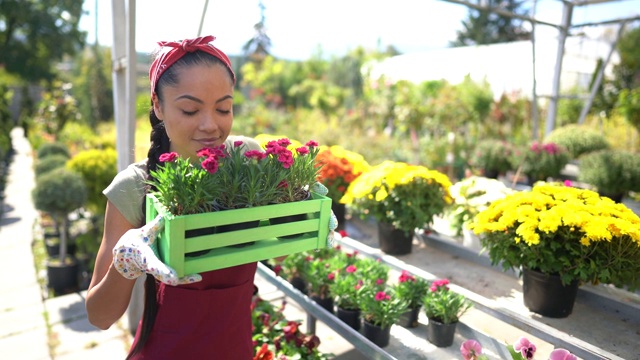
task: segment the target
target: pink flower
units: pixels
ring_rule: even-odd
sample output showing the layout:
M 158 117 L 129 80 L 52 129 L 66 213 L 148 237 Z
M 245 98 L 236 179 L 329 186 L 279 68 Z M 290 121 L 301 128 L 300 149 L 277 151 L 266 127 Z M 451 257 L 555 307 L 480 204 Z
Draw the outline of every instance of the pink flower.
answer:
M 161 162 L 173 162 L 178 158 L 178 154 L 175 152 L 168 152 L 170 153 L 165 153 L 160 155 L 159 160 Z
M 333 281 L 335 278 L 335 274 L 336 273 L 332 272 L 328 274 L 327 277 L 330 281 Z
M 274 272 L 276 276 L 278 276 L 282 270 L 282 266 L 279 264 L 274 266 Z
M 399 282 L 402 283 L 408 281 L 415 281 L 415 277 L 410 274 L 407 270 L 403 270 L 399 278 Z
M 278 152 L 278 160 L 283 166 L 286 169 L 290 168 L 293 164 L 294 160 L 291 151 L 285 148 L 281 148 L 282 150 Z
M 385 280 L 383 279 L 377 279 L 376 281 L 376 285 L 383 285 L 385 282 Z
M 574 355 L 567 350 L 566 349 L 558 348 L 560 349 L 555 349 L 551 352 L 549 356 L 549 360 L 576 360 L 578 359 L 576 355 Z
M 317 147 L 319 146 L 317 142 L 313 140 L 309 140 L 305 145 L 308 147 Z
M 307 147 L 300 147 L 296 149 L 296 151 L 298 154 L 299 155 L 304 156 L 310 153 Z
M 381 291 L 377 293 L 376 292 L 375 299 L 376 301 L 380 301 L 389 300 L 390 298 L 391 297 L 384 292 L 385 291 Z
M 526 338 L 525 337 L 521 337 L 513 346 L 515 351 L 520 352 L 524 359 L 533 359 L 533 357 L 536 351 L 536 346 L 532 343 Z
M 570 187 L 572 186 L 572 182 L 571 181 L 567 179 L 568 180 L 564 180 L 564 184 L 565 186 Z
M 478 356 L 482 354 L 482 346 L 478 341 L 470 339 L 462 343 L 460 349 L 461 354 L 465 360 L 477 360 Z
M 346 267 L 346 272 L 349 273 L 353 273 L 357 271 L 356 266 L 352 265 L 350 265 Z
M 282 138 L 278 140 L 277 139 L 277 144 L 282 147 L 286 147 L 285 148 L 290 145 L 291 145 L 291 141 L 287 138 Z
M 244 155 L 246 158 L 255 160 L 259 161 L 265 159 L 267 155 L 263 152 L 259 150 L 249 150 L 245 152 Z
M 243 141 L 239 140 L 235 140 L 233 144 L 235 148 L 239 147 L 243 145 Z
M 208 172 L 214 175 L 217 171 L 219 166 L 218 162 L 214 156 L 210 156 L 202 162 L 202 167 Z

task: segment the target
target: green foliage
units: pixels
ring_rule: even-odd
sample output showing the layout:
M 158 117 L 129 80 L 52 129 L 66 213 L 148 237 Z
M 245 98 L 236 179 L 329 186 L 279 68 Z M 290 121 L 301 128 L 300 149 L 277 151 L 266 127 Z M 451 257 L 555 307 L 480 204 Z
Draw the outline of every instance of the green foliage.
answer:
M 70 157 L 70 153 L 68 147 L 64 143 L 58 142 L 48 142 L 50 143 L 45 143 L 40 146 L 37 150 L 36 155 L 37 153 L 37 159 L 43 159 L 50 156 L 55 155 L 60 155 L 66 157 L 68 160 Z
M 619 112 L 623 115 L 628 123 L 633 126 L 636 130 L 640 131 L 640 87 L 633 89 L 623 89 L 620 93 L 616 107 Z
M 98 123 L 108 121 L 113 118 L 113 110 L 114 106 L 111 73 L 111 59 L 110 48 L 98 48 L 95 46 L 90 49 L 86 49 L 76 60 L 78 63 L 79 72 L 74 79 L 74 90 L 73 94 L 78 102 L 78 107 L 84 121 L 94 130 Z
M 53 170 L 65 167 L 70 158 L 62 154 L 52 154 L 45 157 L 38 158 L 35 163 L 34 168 L 35 177 L 38 178 L 43 175 L 48 173 Z
M 71 88 L 71 84 L 65 84 L 59 81 L 55 81 L 52 85 L 51 89 L 43 94 L 43 97 L 38 106 L 37 114 L 34 118 L 34 122 L 38 130 L 43 131 L 49 135 L 57 136 L 64 127 L 67 122 L 80 119 L 80 114 L 77 110 L 76 101 L 68 92 Z
M 572 124 L 556 128 L 545 137 L 545 141 L 558 144 L 568 150 L 572 159 L 577 159 L 584 154 L 609 148 L 609 144 L 604 136 L 595 130 L 587 126 L 583 125 Z
M 423 303 L 424 311 L 428 319 L 437 321 L 446 324 L 458 322 L 460 317 L 473 305 L 462 295 L 451 291 L 448 286 L 449 282 L 447 279 L 433 281 L 429 290 L 423 299 Z
M 378 288 L 364 285 L 365 287 L 360 297 L 361 301 L 362 317 L 368 322 L 374 325 L 384 328 L 390 327 L 398 321 L 401 315 L 407 311 L 408 307 L 408 303 L 400 298 L 392 291 L 386 290 L 382 290 Z
M 58 168 L 36 179 L 36 184 L 32 194 L 36 209 L 53 214 L 60 215 L 65 215 L 83 206 L 87 198 L 87 190 L 81 175 L 65 168 Z
M 513 169 L 512 160 L 515 155 L 516 149 L 512 144 L 504 140 L 494 139 L 486 139 L 477 143 L 471 155 L 469 162 L 472 167 L 477 170 L 482 170 L 487 177 L 491 173 L 505 174 L 508 171 Z
M 563 126 L 571 124 L 575 124 L 579 121 L 580 114 L 584 105 L 584 101 L 577 96 L 584 91 L 577 89 L 573 89 L 568 91 L 568 95 L 577 95 L 572 97 L 560 98 L 558 101 L 558 108 L 557 112 L 556 121 L 557 126 Z
M 558 179 L 561 171 L 570 160 L 570 153 L 563 147 L 551 142 L 541 143 L 534 141 L 529 147 L 517 153 L 513 160 L 514 166 L 519 166 L 522 173 L 526 175 L 531 183 L 538 181 L 545 181 L 549 178 Z
M 407 271 L 403 270 L 396 284 L 392 288 L 397 297 L 407 302 L 409 309 L 416 309 L 421 307 L 423 303 L 424 295 L 425 297 L 430 286 L 430 283 L 423 278 L 414 276 Z
M 621 36 L 617 44 L 616 49 L 620 59 L 619 63 L 615 65 L 613 69 L 614 77 L 614 85 L 619 92 L 623 89 L 632 89 L 640 87 L 640 49 L 638 45 L 640 42 L 640 27 L 637 26 L 629 29 Z
M 468 19 L 462 22 L 463 30 L 458 30 L 456 40 L 451 42 L 451 46 L 466 46 L 509 42 L 521 40 L 528 40 L 532 34 L 523 25 L 523 20 L 494 13 L 489 10 L 480 10 L 470 8 L 468 12 Z M 490 8 L 495 7 L 510 12 L 526 16 L 528 15 L 528 10 L 522 8 L 526 1 L 520 0 L 490 0 L 484 5 Z
M 10 108 L 11 101 L 13 97 L 13 93 L 6 84 L 2 83 L 0 86 L 0 161 L 3 161 L 11 148 L 11 139 L 10 134 L 12 127 L 13 129 L 14 122 L 11 115 Z
M 83 0 L 75 0 L 60 1 L 52 0 L 30 1 L 14 0 L 2 0 L 0 6 L 0 36 L 3 46 L 0 52 L 0 62 L 8 72 L 16 74 L 29 81 L 50 80 L 54 77 L 54 66 L 56 62 L 61 60 L 65 54 L 74 54 L 84 43 L 86 34 L 79 30 L 79 24 L 82 13 Z
M 601 150 L 584 155 L 580 161 L 578 180 L 595 186 L 600 194 L 612 197 L 616 197 L 624 195 L 630 191 L 640 191 L 640 155 L 620 150 Z
M 103 214 L 105 210 L 107 198 L 101 193 L 111 182 L 117 173 L 117 152 L 113 149 L 107 149 L 103 150 L 97 149 L 78 152 L 68 163 L 68 168 L 80 174 L 83 178 L 88 193 L 87 204 L 89 210 L 96 214 Z

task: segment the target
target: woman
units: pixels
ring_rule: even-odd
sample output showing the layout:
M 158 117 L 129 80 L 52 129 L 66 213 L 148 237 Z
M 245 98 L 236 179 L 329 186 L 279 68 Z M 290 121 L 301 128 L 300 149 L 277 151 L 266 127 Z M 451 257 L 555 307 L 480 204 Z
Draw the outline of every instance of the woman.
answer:
M 250 302 L 254 290 L 253 283 L 256 267 L 256 262 L 178 279 L 174 271 L 156 258 L 150 246 L 163 223 L 161 217 L 144 227 L 144 197 L 147 190 L 145 182 L 157 165 L 161 154 L 175 150 L 181 157 L 197 159 L 196 152 L 203 147 L 213 147 L 226 142 L 229 147 L 237 138 L 229 138 L 233 120 L 233 91 L 236 79 L 228 57 L 210 43 L 215 37 L 208 36 L 176 42 L 160 42 L 161 49 L 151 66 L 149 74 L 153 107 L 150 112 L 151 132 L 151 146 L 145 161 L 131 165 L 119 174 L 104 192 L 108 199 L 106 210 L 104 232 L 86 302 L 89 321 L 99 329 L 107 329 L 123 315 L 129 303 L 136 278 L 145 274 L 145 309 L 128 359 L 143 359 L 206 358 L 211 359 L 253 359 Z M 250 139 L 243 138 L 249 149 L 260 149 L 259 145 Z

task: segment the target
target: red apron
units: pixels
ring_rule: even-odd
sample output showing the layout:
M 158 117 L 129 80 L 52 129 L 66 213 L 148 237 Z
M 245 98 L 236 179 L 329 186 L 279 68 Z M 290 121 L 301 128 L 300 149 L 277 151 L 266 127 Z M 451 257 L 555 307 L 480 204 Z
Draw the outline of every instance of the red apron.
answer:
M 250 305 L 253 293 L 253 286 L 257 263 L 250 263 L 244 265 L 203 273 L 201 282 L 176 287 L 158 283 L 158 311 L 153 329 L 142 351 L 131 359 L 219 359 L 224 360 L 253 359 L 254 353 L 251 336 L 252 330 Z M 141 326 L 138 326 L 133 346 L 138 340 Z

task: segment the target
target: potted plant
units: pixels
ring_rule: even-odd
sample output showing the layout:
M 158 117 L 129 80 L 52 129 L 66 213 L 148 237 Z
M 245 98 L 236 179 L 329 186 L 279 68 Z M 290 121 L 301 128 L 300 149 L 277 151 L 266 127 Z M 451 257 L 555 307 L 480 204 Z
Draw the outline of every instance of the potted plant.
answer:
M 532 185 L 537 181 L 547 181 L 548 178 L 558 179 L 561 171 L 570 160 L 570 154 L 567 149 L 557 144 L 551 142 L 541 143 L 534 140 L 527 149 L 517 153 L 517 155 L 513 157 L 514 167 L 519 168 L 519 172 L 526 175 L 530 185 Z
M 362 314 L 364 321 L 364 327 L 363 332 L 364 336 L 380 347 L 386 347 L 389 343 L 391 326 L 397 322 L 399 318 L 407 309 L 408 303 L 398 297 L 392 291 L 383 289 L 373 286 L 368 286 L 362 291 L 361 302 Z
M 452 201 L 449 191 L 451 183 L 447 176 L 438 171 L 421 166 L 405 164 L 401 162 L 385 161 L 361 175 L 350 184 L 342 201 L 352 206 L 361 217 L 372 216 L 378 221 L 378 234 L 381 250 L 389 254 L 405 254 L 410 252 L 413 236 L 416 228 L 422 228 L 432 223 L 434 216 L 442 213 Z M 388 234 L 392 234 L 393 238 L 389 238 Z M 403 233 L 404 237 L 398 239 Z
M 418 326 L 418 316 L 421 309 L 424 297 L 426 295 L 430 285 L 426 280 L 420 277 L 416 277 L 406 270 L 402 270 L 401 274 L 392 288 L 398 298 L 407 302 L 408 306 L 408 311 L 402 314 L 399 320 L 399 324 L 405 327 L 413 328 Z
M 330 259 L 319 256 L 308 255 L 307 259 L 308 263 L 304 268 L 304 278 L 308 285 L 309 296 L 319 305 L 331 313 L 334 314 L 334 301 L 332 296 L 330 290 L 335 278 L 335 272 Z
M 640 218 L 632 210 L 605 197 L 601 197 L 594 191 L 555 184 L 539 184 L 531 190 L 514 193 L 492 203 L 488 208 L 477 215 L 470 227 L 479 236 L 493 264 L 501 264 L 504 270 L 518 270 L 523 277 L 524 304 L 532 311 L 548 317 L 567 317 L 571 312 L 579 283 L 612 284 L 618 287 L 628 286 L 632 290 L 640 286 L 640 232 Z M 550 296 L 543 296 L 548 291 Z
M 370 166 L 363 156 L 357 153 L 347 150 L 340 146 L 336 145 L 329 147 L 325 147 L 321 149 L 316 158 L 316 162 L 322 166 L 317 179 L 328 188 L 328 195 L 332 200 L 332 209 L 338 220 L 338 230 L 344 229 L 344 224 L 346 212 L 345 205 L 341 200 L 345 193 L 350 183 L 358 177 L 362 173 L 367 171 Z
M 281 264 L 275 264 L 274 269 L 278 275 L 282 274 L 283 277 L 295 288 L 304 294 L 307 294 L 308 290 L 307 282 L 304 277 L 307 272 L 306 269 L 309 263 L 308 258 L 310 255 L 307 251 L 297 252 L 289 255 L 282 260 Z
M 579 159 L 582 155 L 601 150 L 609 149 L 610 147 L 605 137 L 598 131 L 586 125 L 570 124 L 555 129 L 545 137 L 545 142 L 550 143 L 554 143 L 567 149 L 571 159 Z
M 530 341 L 525 337 L 521 337 L 513 344 L 506 345 L 507 350 L 511 356 L 512 360 L 528 360 L 533 359 L 536 353 L 537 349 L 536 345 Z M 483 349 L 481 344 L 478 341 L 471 339 L 464 341 L 461 345 L 460 350 L 463 360 L 489 360 L 488 356 L 482 353 Z M 578 360 L 578 357 L 567 350 L 562 348 L 555 348 L 550 352 L 548 359 L 551 360 Z
M 32 194 L 35 208 L 48 213 L 56 219 L 57 232 L 60 236 L 58 259 L 47 259 L 47 270 L 49 285 L 57 295 L 76 290 L 78 282 L 78 264 L 74 257 L 68 255 L 69 214 L 83 205 L 87 198 L 87 191 L 82 177 L 78 174 L 65 168 L 59 168 L 41 176 L 37 180 Z
M 235 140 L 228 148 L 224 145 L 198 150 L 196 159 L 182 159 L 175 153 L 161 154 L 159 167 L 152 171 L 153 178 L 148 182 L 152 189 L 147 196 L 147 222 L 160 214 L 165 215 L 165 221 L 169 222 L 159 237 L 160 258 L 180 275 L 187 269 L 195 273 L 278 257 L 295 252 L 326 247 L 329 231 L 331 200 L 318 193 L 313 192 L 318 169 L 315 163 L 316 143 L 311 141 L 302 149 L 298 149 L 296 157 L 285 146 L 289 139 L 284 138 L 276 141 L 266 149 L 245 147 L 245 141 Z M 227 247 L 241 248 L 254 244 L 261 240 L 260 251 L 241 251 L 229 253 L 221 250 Z M 290 244 L 280 244 L 270 240 L 290 236 L 297 238 Z M 301 219 L 289 219 L 283 224 L 273 221 L 278 218 L 300 215 Z M 294 196 L 303 193 L 310 198 L 302 204 L 293 204 L 299 199 Z M 180 230 L 170 232 L 171 228 Z M 171 226 L 172 221 L 177 225 Z
M 360 270 L 359 261 L 353 254 L 348 257 L 346 253 L 342 252 L 338 255 L 334 279 L 330 286 L 330 293 L 334 298 L 334 302 L 336 306 L 336 316 L 355 330 L 359 330 L 361 325 L 361 319 L 360 298 L 364 283 L 362 271 Z
M 496 139 L 486 139 L 477 143 L 470 157 L 469 162 L 472 168 L 480 171 L 481 175 L 485 177 L 497 179 L 499 175 L 503 174 L 512 169 L 512 158 L 516 150 L 512 144 L 504 140 Z
M 457 324 L 460 318 L 472 305 L 462 294 L 455 293 L 449 289 L 449 279 L 440 279 L 433 281 L 423 300 L 423 307 L 428 320 L 427 336 L 429 341 L 436 346 L 441 347 L 447 347 L 452 344 Z
M 509 194 L 515 191 L 508 187 L 501 181 L 485 177 L 471 176 L 455 183 L 450 188 L 450 192 L 454 201 L 451 207 L 447 208 L 446 214 L 449 220 L 450 227 L 454 230 L 456 236 L 463 236 L 463 245 L 476 250 L 480 250 L 481 246 L 479 240 L 475 234 L 468 230 L 467 225 L 474 219 L 477 214 L 485 209 L 493 202 L 504 197 Z
M 617 202 L 621 202 L 630 191 L 640 191 L 640 155 L 620 150 L 600 150 L 584 155 L 581 159 L 579 168 L 578 179 L 580 181 L 595 186 L 596 190 L 600 195 L 608 197 Z

